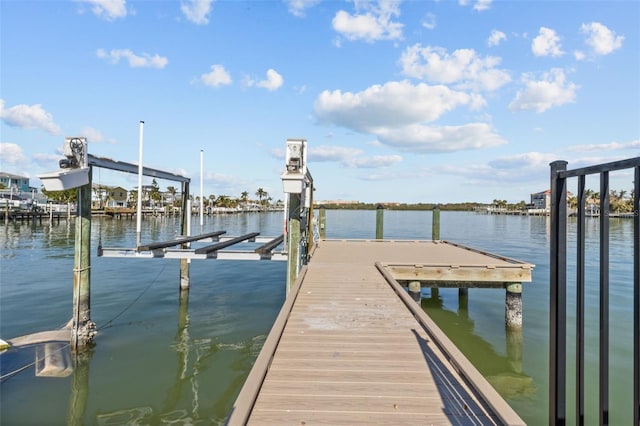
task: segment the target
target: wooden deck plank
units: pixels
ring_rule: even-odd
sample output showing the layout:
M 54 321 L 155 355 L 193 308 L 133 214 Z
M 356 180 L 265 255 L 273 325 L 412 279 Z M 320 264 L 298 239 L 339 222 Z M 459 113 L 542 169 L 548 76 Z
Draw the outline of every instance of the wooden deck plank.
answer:
M 435 424 L 501 424 L 479 398 L 431 338 L 431 334 L 410 310 L 375 265 L 376 261 L 403 263 L 456 265 L 464 257 L 472 264 L 485 265 L 490 261 L 505 268 L 513 267 L 514 261 L 506 258 L 492 258 L 475 251 L 463 252 L 457 247 L 437 242 L 378 242 L 322 241 L 317 247 L 300 283 L 270 361 L 266 370 L 247 422 L 255 425 L 308 424 L 347 425 L 368 424 L 412 425 Z

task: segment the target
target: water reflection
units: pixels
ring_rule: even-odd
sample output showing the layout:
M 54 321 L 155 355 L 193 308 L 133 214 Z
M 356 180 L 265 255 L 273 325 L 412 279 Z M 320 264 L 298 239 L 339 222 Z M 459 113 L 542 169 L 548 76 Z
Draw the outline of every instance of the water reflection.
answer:
M 439 297 L 438 289 L 432 289 L 430 297 L 423 297 L 421 303 L 423 309 L 445 333 L 473 364 L 483 376 L 487 379 L 504 399 L 533 399 L 536 393 L 536 389 L 533 378 L 523 373 L 522 360 L 523 345 L 522 330 L 505 330 L 505 349 L 506 356 L 499 354 L 492 345 L 474 333 L 474 320 L 470 318 L 468 310 L 468 296 L 463 291 L 459 296 L 458 310 L 455 312 L 444 308 L 443 299 Z
M 84 424 L 84 420 L 89 392 L 89 371 L 90 363 L 93 353 L 93 349 L 87 349 L 73 354 L 75 367 L 71 385 L 71 389 L 67 419 L 67 424 L 72 426 Z

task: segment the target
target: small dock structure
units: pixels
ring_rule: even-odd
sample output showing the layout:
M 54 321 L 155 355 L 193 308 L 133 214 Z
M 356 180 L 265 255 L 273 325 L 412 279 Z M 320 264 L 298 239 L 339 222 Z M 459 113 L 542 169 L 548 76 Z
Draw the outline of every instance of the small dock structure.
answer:
M 530 281 L 533 265 L 441 241 L 343 240 L 321 239 L 316 245 L 307 263 L 302 269 L 238 397 L 228 420 L 228 425 L 335 424 L 387 424 L 392 425 L 461 424 L 487 425 L 502 424 L 525 424 L 522 420 L 415 302 L 398 280 L 478 286 L 484 281 L 489 287 Z

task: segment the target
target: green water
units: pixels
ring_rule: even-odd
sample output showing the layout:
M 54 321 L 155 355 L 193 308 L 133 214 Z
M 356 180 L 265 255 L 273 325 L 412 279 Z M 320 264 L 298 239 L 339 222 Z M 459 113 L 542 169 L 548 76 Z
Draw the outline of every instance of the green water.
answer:
M 0 355 L 0 367 L 3 378 L 0 387 L 0 423 L 6 425 L 223 424 L 283 301 L 286 264 L 280 262 L 198 261 L 191 262 L 191 289 L 188 296 L 179 297 L 179 260 L 100 258 L 92 254 L 92 318 L 99 328 L 95 349 L 77 361 L 72 375 L 62 378 L 36 376 L 36 346 Z M 547 424 L 549 280 L 548 264 L 549 224 L 546 217 L 491 216 L 469 213 L 441 212 L 441 238 L 534 263 L 533 282 L 523 285 L 523 332 L 509 333 L 504 328 L 504 290 L 470 289 L 466 300 L 459 301 L 457 289 L 440 289 L 436 295 L 423 288 L 423 308 L 529 424 Z M 59 327 L 69 321 L 71 308 L 74 229 L 63 222 L 52 225 L 5 225 L 0 231 L 0 337 L 4 339 Z M 631 220 L 611 220 L 611 384 L 611 424 L 627 425 L 631 422 L 632 281 Z M 587 319 L 587 386 L 597 390 L 597 220 L 587 224 L 588 275 Z M 202 232 L 224 229 L 232 236 L 255 231 L 274 236 L 281 233 L 282 213 L 264 213 L 206 217 Z M 375 238 L 375 211 L 327 211 L 327 238 Z M 429 212 L 385 212 L 384 238 L 431 239 L 431 216 Z M 135 240 L 135 221 L 104 219 L 94 221 L 92 231 L 93 252 L 99 241 L 106 247 L 132 247 Z M 174 238 L 179 229 L 175 219 L 156 218 L 143 221 L 143 241 L 160 241 Z M 597 422 L 597 391 L 587 391 L 588 423 Z M 570 275 L 569 304 L 573 306 Z M 574 336 L 570 317 L 568 336 Z

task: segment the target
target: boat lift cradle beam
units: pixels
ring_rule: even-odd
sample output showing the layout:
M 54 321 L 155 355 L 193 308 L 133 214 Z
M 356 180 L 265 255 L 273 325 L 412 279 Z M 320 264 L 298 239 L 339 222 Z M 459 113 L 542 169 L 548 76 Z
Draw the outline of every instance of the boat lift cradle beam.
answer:
M 135 174 L 138 174 L 138 165 L 121 161 L 112 160 L 112 159 L 104 157 L 97 157 L 91 154 L 88 154 L 88 162 L 89 166 L 94 166 L 113 170 Z M 143 167 L 143 175 L 163 179 L 185 183 L 190 183 L 190 178 L 176 174 L 151 168 L 147 167 Z

